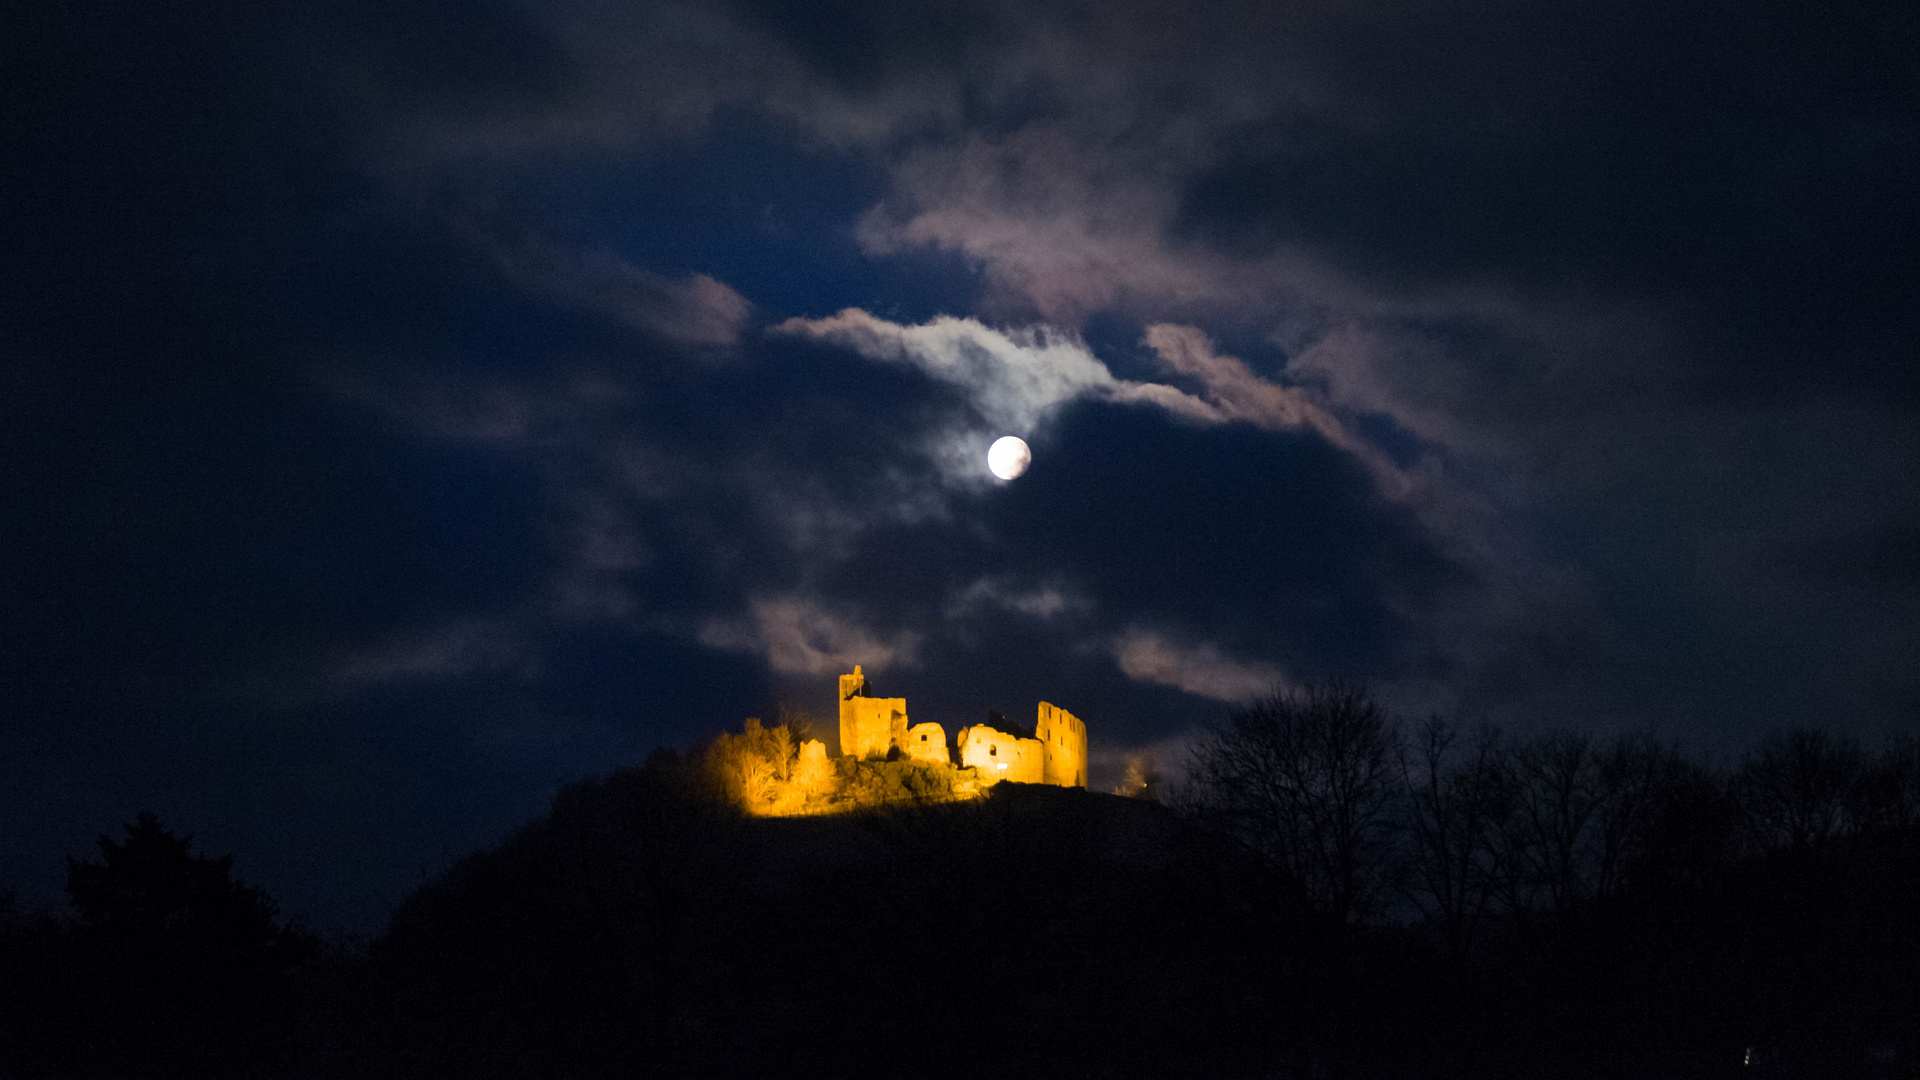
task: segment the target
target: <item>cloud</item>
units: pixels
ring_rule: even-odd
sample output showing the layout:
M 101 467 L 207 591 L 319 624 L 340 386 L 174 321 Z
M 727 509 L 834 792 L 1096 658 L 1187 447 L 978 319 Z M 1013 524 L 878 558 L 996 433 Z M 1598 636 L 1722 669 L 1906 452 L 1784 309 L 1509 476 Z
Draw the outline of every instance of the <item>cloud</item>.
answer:
M 995 431 L 1028 435 L 1062 405 L 1079 398 L 1155 406 L 1183 419 L 1208 424 L 1243 422 L 1268 430 L 1307 430 L 1358 459 L 1374 479 L 1384 498 L 1417 502 L 1439 522 L 1451 509 L 1432 484 L 1398 466 L 1390 457 L 1358 435 L 1305 388 L 1280 384 L 1257 376 L 1243 360 L 1218 353 L 1209 337 L 1197 328 L 1170 324 L 1149 325 L 1144 339 L 1169 371 L 1199 384 L 1199 396 L 1167 384 L 1118 379 L 1074 334 L 1044 326 L 1015 330 L 994 329 L 974 319 L 942 316 L 920 325 L 901 325 L 852 308 L 822 319 L 791 318 L 771 328 L 770 332 L 838 345 L 876 362 L 907 364 L 967 392 L 970 402 Z M 978 474 L 988 432 L 946 432 L 934 451 L 950 475 Z
M 1074 334 L 1044 325 L 1015 330 L 992 329 L 976 319 L 941 316 L 921 325 L 901 325 L 853 308 L 822 319 L 789 318 L 768 331 L 842 346 L 872 361 L 910 364 L 932 377 L 965 390 L 976 409 L 999 430 L 1028 434 L 1061 405 L 1081 397 L 1117 402 L 1151 404 L 1185 419 L 1206 423 L 1244 422 L 1269 430 L 1310 430 L 1338 448 L 1368 459 L 1398 491 L 1408 485 L 1397 468 L 1355 434 L 1305 388 L 1279 384 L 1258 376 L 1242 360 L 1218 353 L 1208 335 L 1194 327 L 1159 323 L 1146 328 L 1145 340 L 1169 371 L 1199 383 L 1199 397 L 1168 384 L 1118 379 Z
M 1049 413 L 1083 395 L 1117 401 L 1146 401 L 1193 418 L 1216 419 L 1213 409 L 1172 387 L 1120 380 L 1073 335 L 1044 326 L 1018 330 L 995 330 L 974 319 L 942 316 L 920 325 L 904 325 L 881 319 L 854 307 L 822 319 L 792 318 L 771 328 L 771 332 L 843 346 L 872 361 L 909 364 L 934 378 L 967 391 L 974 407 L 999 431 L 1029 435 Z
M 718 356 L 735 351 L 754 306 L 726 284 L 700 272 L 674 279 L 642 268 L 605 249 L 568 246 L 530 234 L 515 242 L 500 241 L 469 225 L 459 230 L 490 256 L 502 273 L 521 287 L 548 295 L 569 307 L 606 316 L 637 331 L 697 355 Z
M 1074 327 L 1094 312 L 1115 310 L 1202 315 L 1273 306 L 1275 296 L 1298 288 L 1301 279 L 1333 285 L 1336 277 L 1282 253 L 1244 260 L 1168 236 L 1179 210 L 1178 171 L 1167 165 L 1195 152 L 1192 138 L 1150 124 L 1107 131 L 1105 123 L 1124 126 L 1123 118 L 1035 124 L 1002 136 L 972 135 L 960 142 L 929 145 L 895 160 L 889 196 L 861 217 L 857 234 L 864 251 L 879 257 L 926 248 L 956 253 L 978 268 L 992 288 L 987 305 L 1009 316 L 1032 316 Z
M 1269 430 L 1309 430 L 1362 461 L 1386 498 L 1404 501 L 1410 499 L 1423 484 L 1422 479 L 1400 468 L 1390 457 L 1358 435 L 1303 387 L 1282 385 L 1259 377 L 1240 359 L 1218 353 L 1208 335 L 1194 327 L 1157 323 L 1146 328 L 1145 340 L 1168 369 L 1199 382 L 1207 403 L 1222 420 L 1246 422 Z
M 330 692 L 340 694 L 393 683 L 443 681 L 478 674 L 507 674 L 529 679 L 539 672 L 542 665 L 535 649 L 518 628 L 501 619 L 475 618 L 447 622 L 344 657 L 331 666 L 324 680 Z
M 560 568 L 554 577 L 550 592 L 550 611 L 559 619 L 572 621 L 617 620 L 632 616 L 637 609 L 628 581 L 651 562 L 653 556 L 630 517 L 613 499 L 606 497 L 584 497 L 576 500 L 573 519 L 568 523 L 560 542 Z
M 1168 324 L 1157 324 L 1146 327 L 1145 340 L 1169 370 L 1201 382 L 1209 402 L 1223 419 L 1240 420 L 1273 430 L 1311 428 L 1334 444 L 1350 449 L 1353 440 L 1341 423 L 1312 400 L 1304 389 L 1279 385 L 1256 376 L 1242 360 L 1217 353 L 1210 338 L 1198 328 Z
M 1046 585 L 1023 589 L 1006 577 L 980 577 L 950 596 L 945 606 L 945 613 L 949 619 L 962 619 L 988 607 L 1013 612 L 1044 621 L 1089 608 L 1090 602 L 1060 585 Z
M 698 640 L 710 648 L 761 655 L 776 672 L 821 676 L 849 671 L 855 663 L 875 672 L 894 666 L 913 666 L 922 636 L 910 631 L 880 632 L 867 627 L 854 614 L 829 607 L 821 601 L 799 596 L 778 596 L 753 600 L 744 619 L 709 618 L 699 627 Z
M 1124 674 L 1137 681 L 1174 687 L 1192 695 L 1230 703 L 1244 703 L 1290 685 L 1278 666 L 1260 661 L 1245 661 L 1233 658 L 1208 642 L 1185 646 L 1150 631 L 1133 628 L 1116 637 L 1110 645 L 1116 662 Z
M 981 463 L 991 435 L 1042 428 L 1071 401 L 1146 402 L 1197 423 L 1308 433 L 1351 456 L 1379 491 L 1448 543 L 1445 555 L 1474 579 L 1439 610 L 1374 582 L 1396 612 L 1429 627 L 1424 674 L 1508 698 L 1529 677 L 1572 685 L 1573 674 L 1532 675 L 1542 639 L 1600 675 L 1583 685 L 1647 686 L 1588 643 L 1634 624 L 1642 641 L 1616 650 L 1670 656 L 1669 638 L 1723 642 L 1730 653 L 1794 661 L 1768 670 L 1819 671 L 1871 641 L 1912 638 L 1911 588 L 1867 579 L 1846 588 L 1807 579 L 1790 553 L 1913 521 L 1912 366 L 1898 346 L 1913 336 L 1897 229 L 1913 194 L 1889 180 L 1913 157 L 1891 88 L 1906 74 L 1896 49 L 1858 48 L 1843 73 L 1800 44 L 1810 15 L 1750 26 L 1703 67 L 1697 51 L 1650 38 L 1638 6 L 1516 12 L 1445 4 L 1415 22 L 1381 20 L 1365 5 L 1230 6 L 1196 14 L 1158 2 L 1104 8 L 1098 23 L 1063 18 L 1049 3 L 969 8 L 991 29 L 928 54 L 917 23 L 882 5 L 858 10 L 859 35 L 819 32 L 770 8 L 541 2 L 523 10 L 538 32 L 500 35 L 524 49 L 548 41 L 555 91 L 411 109 L 395 129 L 423 132 L 421 158 L 487 206 L 519 162 L 553 176 L 554 148 L 593 169 L 722 117 L 773 118 L 794 153 L 851 148 L 881 171 L 885 186 L 854 224 L 880 274 L 923 251 L 951 252 L 978 274 L 988 291 L 971 306 L 914 327 L 855 310 L 778 329 L 914 369 L 960 390 L 972 404 L 809 472 L 807 454 L 671 439 L 638 457 L 634 489 L 753 504 L 702 518 L 701 540 L 740 551 L 740 520 L 797 558 L 747 594 L 781 594 L 860 554 L 878 526 L 960 518 L 946 484 L 988 483 Z M 750 345 L 746 300 L 712 278 L 670 278 L 628 264 L 609 250 L 546 241 L 496 244 L 523 288 L 714 357 Z M 546 405 L 483 389 L 416 403 L 424 427 L 509 442 L 563 422 Z M 1077 335 L 1094 315 L 1139 325 L 1165 373 L 1152 383 L 1118 380 Z M 1838 91 L 1805 108 L 1763 91 L 1780 80 Z M 1266 333 L 1284 368 L 1237 343 Z M 1688 16 L 1661 24 L 1685 37 L 1712 29 Z M 610 574 L 581 607 L 625 594 Z M 1860 412 L 1857 440 L 1822 415 Z M 1891 646 L 1864 650 L 1889 671 L 1902 659 Z M 1877 19 L 1841 28 L 1894 41 Z

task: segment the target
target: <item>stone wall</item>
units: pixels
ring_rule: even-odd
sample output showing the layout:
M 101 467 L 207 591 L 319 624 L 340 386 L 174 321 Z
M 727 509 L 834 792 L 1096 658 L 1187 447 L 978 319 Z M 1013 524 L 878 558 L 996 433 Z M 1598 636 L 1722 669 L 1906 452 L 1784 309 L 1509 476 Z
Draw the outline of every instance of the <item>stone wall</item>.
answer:
M 939 723 L 927 722 L 911 726 L 907 731 L 905 747 L 910 760 L 931 764 L 947 765 L 952 763 L 943 727 Z
M 959 731 L 959 767 L 976 770 L 981 785 L 1004 780 L 1085 788 L 1087 780 L 1087 737 L 1085 723 L 1065 710 L 1042 701 L 1039 706 L 1034 738 L 1021 738 L 987 725 L 970 726 Z M 856 665 L 852 674 L 839 677 L 840 754 L 856 761 L 884 757 L 897 748 L 909 761 L 924 765 L 955 766 L 942 726 L 932 722 L 909 726 L 904 698 L 871 698 L 862 668 Z
M 904 698 L 872 698 L 858 697 L 849 700 L 849 720 L 842 720 L 842 746 L 846 755 L 859 759 L 887 756 L 890 750 L 897 746 L 904 750 L 907 743 L 908 722 Z
M 1066 787 L 1086 787 L 1087 743 L 1085 724 L 1065 710 L 1042 701 L 1038 707 L 1036 738 L 1042 744 L 1044 753 L 1043 774 L 1045 783 Z
M 854 740 L 853 715 L 854 707 L 850 702 L 865 695 L 866 681 L 861 666 L 856 664 L 853 673 L 839 676 L 838 710 L 840 755 L 852 755 Z
M 1039 739 L 1021 739 L 985 725 L 978 725 L 962 729 L 958 736 L 962 766 L 979 769 L 983 780 L 1005 780 L 1029 783 L 1044 783 L 1045 750 Z
M 818 740 L 806 740 L 801 745 L 790 782 L 806 796 L 824 794 L 830 790 L 834 772 L 833 767 L 826 754 L 824 744 Z
M 874 698 L 866 696 L 867 684 L 861 668 L 857 664 L 852 675 L 840 675 L 839 710 L 840 754 L 858 759 L 886 755 L 894 747 L 906 748 L 908 723 L 904 698 Z

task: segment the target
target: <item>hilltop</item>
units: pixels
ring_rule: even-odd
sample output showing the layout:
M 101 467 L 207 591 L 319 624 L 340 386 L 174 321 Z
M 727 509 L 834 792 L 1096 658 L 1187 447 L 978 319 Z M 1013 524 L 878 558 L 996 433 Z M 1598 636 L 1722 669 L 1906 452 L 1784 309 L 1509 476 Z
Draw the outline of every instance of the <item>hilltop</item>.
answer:
M 1002 782 L 979 799 L 812 817 L 752 818 L 704 801 L 687 786 L 689 767 L 664 752 L 639 768 L 568 789 L 550 814 L 496 848 L 469 858 L 408 901 L 372 955 L 367 1006 L 389 1051 L 440 1075 L 594 1075 L 657 1067 L 679 1072 L 837 1072 L 909 1062 L 917 1074 L 1171 1068 L 1177 1062 L 1230 1066 L 1302 1022 L 1308 1014 L 1274 1014 L 1271 1003 L 1301 995 L 1310 958 L 1277 953 L 1274 912 L 1287 906 L 1272 880 L 1151 803 L 1059 787 Z

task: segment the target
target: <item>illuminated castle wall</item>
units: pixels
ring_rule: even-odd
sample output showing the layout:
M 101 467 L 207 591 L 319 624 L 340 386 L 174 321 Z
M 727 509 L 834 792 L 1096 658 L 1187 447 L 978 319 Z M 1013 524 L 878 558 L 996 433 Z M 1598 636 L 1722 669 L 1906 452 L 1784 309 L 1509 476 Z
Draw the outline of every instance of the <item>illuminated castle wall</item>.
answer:
M 957 762 L 940 723 L 909 724 L 904 698 L 871 698 L 862 668 L 857 668 L 839 678 L 839 731 L 842 756 L 830 758 L 822 742 L 804 738 L 796 748 L 788 739 L 788 728 L 767 729 L 749 719 L 743 735 L 722 734 L 709 752 L 709 765 L 750 813 L 760 816 L 788 816 L 836 813 L 906 802 L 952 801 L 980 798 L 990 786 L 1006 781 L 1085 788 L 1087 746 L 1085 725 L 1066 711 L 1047 703 L 1040 703 L 1034 738 L 1023 738 L 985 724 L 962 728 L 957 737 Z
M 1042 702 L 1038 706 L 1036 737 L 1042 744 L 1044 759 L 1043 783 L 1069 787 L 1086 787 L 1087 743 L 1085 724 L 1064 709 Z
M 1020 738 L 985 725 L 968 726 L 958 733 L 959 767 L 978 770 L 980 780 L 988 784 L 1003 780 L 1071 787 L 1086 787 L 1087 738 L 1085 724 L 1065 710 L 1044 702 L 1039 704 L 1034 738 Z M 860 760 L 886 756 L 896 747 L 910 760 L 928 764 L 953 765 L 943 727 L 935 722 L 909 726 L 904 698 L 874 698 L 865 696 L 867 685 L 862 669 L 857 665 L 852 674 L 839 677 L 839 717 L 841 754 Z
M 979 769 L 983 776 L 993 779 L 1030 783 L 1043 783 L 1045 775 L 1044 746 L 1039 740 L 1019 738 L 984 725 L 977 725 L 960 730 L 959 737 L 962 766 Z
M 929 764 L 950 765 L 951 761 L 944 728 L 938 723 L 928 722 L 914 725 L 908 730 L 906 748 L 909 759 Z
M 856 665 L 854 672 L 839 678 L 839 732 L 841 754 L 858 759 L 886 756 L 895 746 L 907 753 L 908 723 L 904 698 L 873 698 L 865 696 L 866 682 L 860 666 Z

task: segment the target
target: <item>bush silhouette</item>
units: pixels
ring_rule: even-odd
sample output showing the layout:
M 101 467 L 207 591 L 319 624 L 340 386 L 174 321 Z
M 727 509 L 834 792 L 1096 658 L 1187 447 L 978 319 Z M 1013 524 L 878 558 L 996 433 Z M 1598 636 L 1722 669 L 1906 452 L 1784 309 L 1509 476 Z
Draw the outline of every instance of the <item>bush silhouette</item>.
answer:
M 142 813 L 119 840 L 99 837 L 100 861 L 70 860 L 67 889 L 75 916 L 65 944 L 66 961 L 59 990 L 77 1058 L 125 1075 L 237 1075 L 257 1071 L 285 1055 L 295 1020 L 288 972 L 310 952 L 309 940 L 280 924 L 276 904 L 262 892 L 233 879 L 231 857 L 210 858 L 193 853 L 190 837 L 174 836 L 151 813 Z

